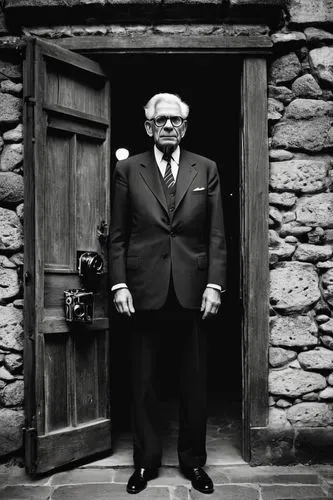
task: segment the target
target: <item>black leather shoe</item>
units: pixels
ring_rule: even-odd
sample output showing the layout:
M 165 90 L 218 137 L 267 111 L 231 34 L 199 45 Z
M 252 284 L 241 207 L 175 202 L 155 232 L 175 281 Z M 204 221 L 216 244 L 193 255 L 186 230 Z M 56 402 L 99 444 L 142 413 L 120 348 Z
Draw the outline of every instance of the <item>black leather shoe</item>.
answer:
M 192 468 L 181 469 L 186 477 L 191 480 L 193 488 L 197 490 L 202 493 L 211 493 L 214 491 L 214 487 L 213 483 L 211 479 L 205 471 L 200 467 L 196 467 Z
M 146 488 L 148 480 L 152 479 L 156 477 L 158 473 L 157 469 L 149 468 L 136 468 L 134 472 L 130 478 L 127 484 L 127 492 L 134 494 L 138 493 Z

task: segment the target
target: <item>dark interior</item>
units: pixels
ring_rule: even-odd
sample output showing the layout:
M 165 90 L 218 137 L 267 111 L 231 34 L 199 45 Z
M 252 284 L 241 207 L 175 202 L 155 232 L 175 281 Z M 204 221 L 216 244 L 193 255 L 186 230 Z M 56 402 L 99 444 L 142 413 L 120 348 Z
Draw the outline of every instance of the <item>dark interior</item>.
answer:
M 208 385 L 209 395 L 209 418 L 221 418 L 226 424 L 241 421 L 242 380 L 241 371 L 241 316 L 239 294 L 239 126 L 240 108 L 240 63 L 236 57 L 216 55 L 131 55 L 113 56 L 104 69 L 110 74 L 111 90 L 111 169 L 116 164 L 115 152 L 119 148 L 127 148 L 131 156 L 151 148 L 151 139 L 145 134 L 143 105 L 157 92 L 171 92 L 179 94 L 190 107 L 188 129 L 182 144 L 184 148 L 215 160 L 220 170 L 228 250 L 228 291 L 222 297 L 223 301 L 218 318 L 209 321 Z M 112 322 L 111 357 L 111 393 L 113 428 L 115 436 L 130 430 L 130 398 L 128 344 L 128 321 L 117 318 L 114 313 Z M 171 347 L 163 352 L 159 373 L 163 401 L 173 406 L 175 402 L 176 372 L 173 368 L 174 354 Z

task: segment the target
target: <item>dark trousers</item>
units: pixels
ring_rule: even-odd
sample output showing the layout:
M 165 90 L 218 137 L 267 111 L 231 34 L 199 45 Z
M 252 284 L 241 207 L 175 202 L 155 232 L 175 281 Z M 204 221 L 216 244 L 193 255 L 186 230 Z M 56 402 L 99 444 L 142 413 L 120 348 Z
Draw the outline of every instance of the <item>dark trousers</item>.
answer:
M 159 407 L 159 396 L 156 390 L 156 369 L 165 351 L 163 347 L 168 339 L 175 344 L 168 349 L 170 359 L 169 368 L 170 372 L 175 368 L 172 352 L 177 353 L 176 357 L 179 361 L 179 416 L 178 459 L 181 467 L 192 467 L 203 466 L 206 461 L 206 357 L 207 353 L 206 334 L 202 327 L 199 311 L 182 310 L 171 288 L 167 302 L 161 310 L 148 312 L 137 312 L 134 320 L 131 335 L 132 387 L 132 412 L 134 464 L 137 467 L 157 467 L 161 466 L 162 452 Z

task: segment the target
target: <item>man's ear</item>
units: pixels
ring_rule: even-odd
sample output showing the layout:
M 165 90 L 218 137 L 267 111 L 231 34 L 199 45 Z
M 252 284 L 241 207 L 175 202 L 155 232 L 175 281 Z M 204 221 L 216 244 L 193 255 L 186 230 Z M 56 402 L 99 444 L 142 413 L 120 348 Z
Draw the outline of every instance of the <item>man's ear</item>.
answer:
M 151 121 L 147 120 L 144 123 L 145 128 L 146 132 L 148 135 L 148 136 L 152 137 L 153 136 L 153 132 L 152 125 Z
M 187 124 L 188 124 L 187 120 L 184 120 L 184 121 L 181 127 L 181 138 L 183 138 L 184 137 L 187 130 Z

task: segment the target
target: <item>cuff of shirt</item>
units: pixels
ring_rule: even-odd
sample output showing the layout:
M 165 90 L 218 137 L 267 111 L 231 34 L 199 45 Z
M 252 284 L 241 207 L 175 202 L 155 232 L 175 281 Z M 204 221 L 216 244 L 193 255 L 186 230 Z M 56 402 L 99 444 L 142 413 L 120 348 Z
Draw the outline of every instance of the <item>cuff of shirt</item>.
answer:
M 111 291 L 115 291 L 122 288 L 128 288 L 126 284 L 127 283 L 119 283 L 117 284 L 113 286 L 112 285 Z
M 222 289 L 222 287 L 221 286 L 216 284 L 208 283 L 206 286 L 206 287 L 211 288 L 213 288 L 219 291 L 221 292 L 219 293 L 223 293 L 227 290 Z

